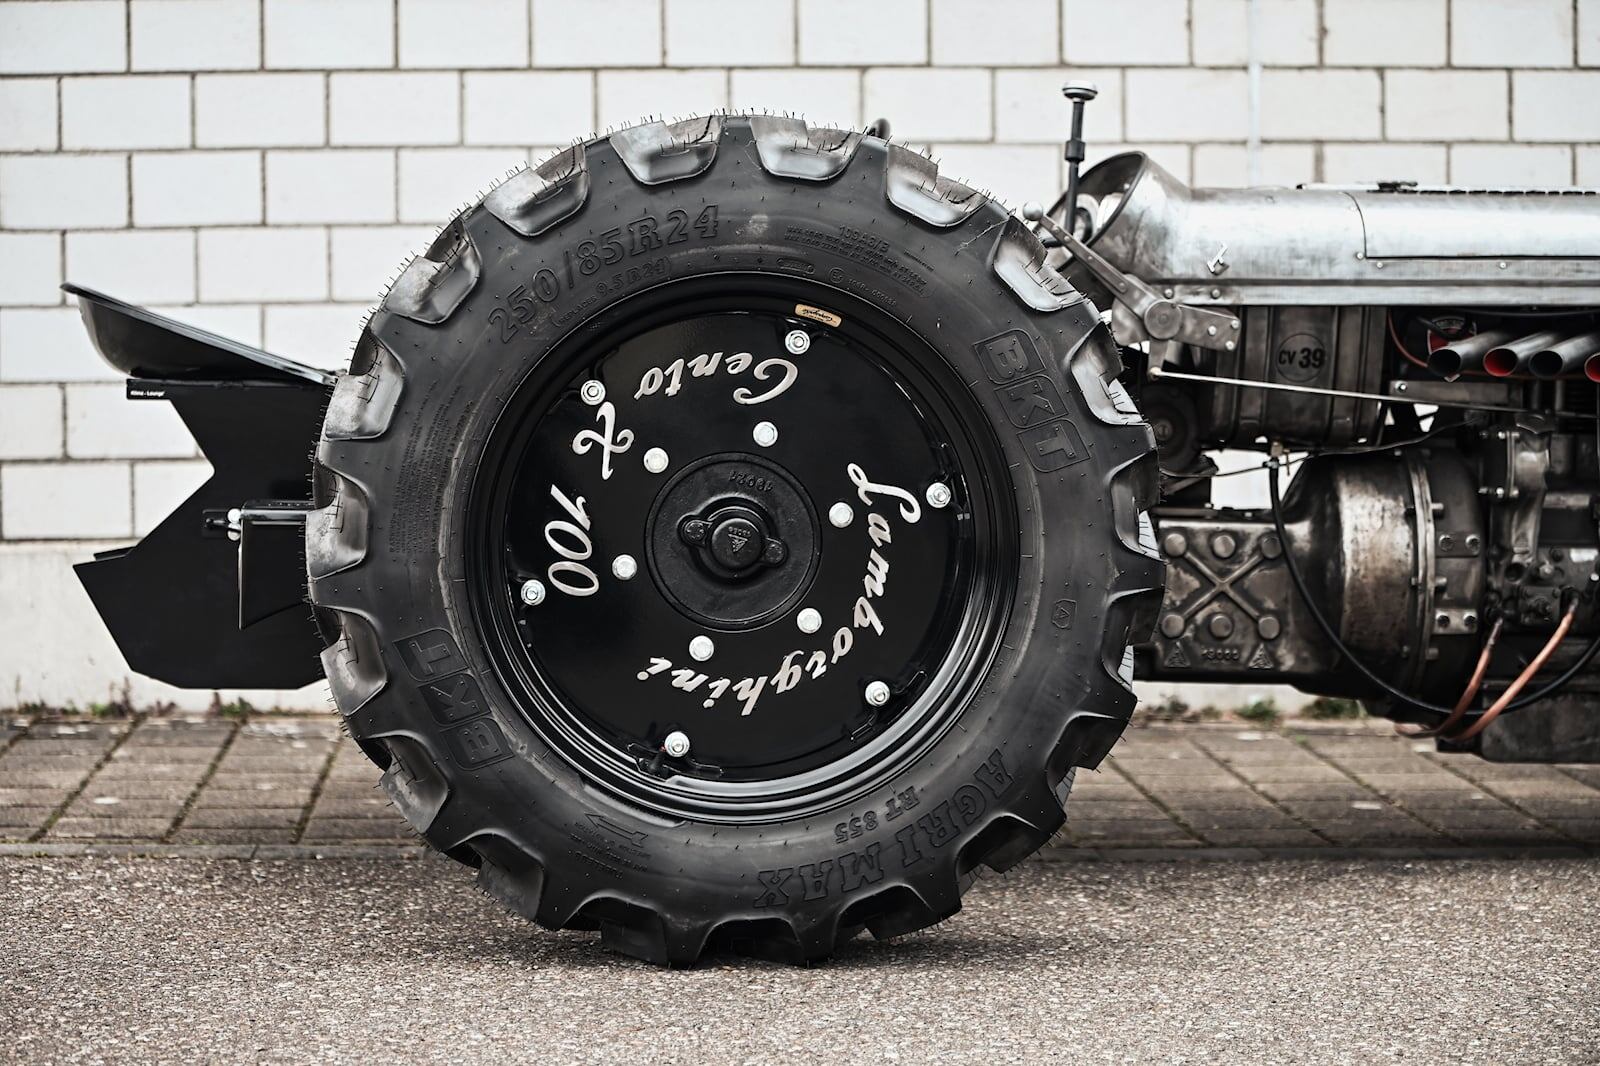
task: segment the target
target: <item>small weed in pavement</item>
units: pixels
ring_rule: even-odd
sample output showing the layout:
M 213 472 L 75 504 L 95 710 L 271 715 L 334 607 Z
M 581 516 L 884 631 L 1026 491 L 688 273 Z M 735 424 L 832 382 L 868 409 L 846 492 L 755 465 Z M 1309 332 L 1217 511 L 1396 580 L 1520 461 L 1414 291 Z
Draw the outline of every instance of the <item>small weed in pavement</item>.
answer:
M 225 718 L 242 719 L 255 712 L 254 706 L 244 699 L 236 699 L 224 702 L 221 698 L 219 693 L 215 693 L 209 709 L 211 713 Z
M 1282 715 L 1272 698 L 1255 700 L 1237 710 L 1238 716 L 1244 720 L 1264 725 L 1276 724 Z
M 1318 697 L 1305 707 L 1302 713 L 1304 717 L 1315 720 L 1335 720 L 1358 719 L 1366 717 L 1366 713 L 1358 701 L 1351 699 L 1332 697 Z

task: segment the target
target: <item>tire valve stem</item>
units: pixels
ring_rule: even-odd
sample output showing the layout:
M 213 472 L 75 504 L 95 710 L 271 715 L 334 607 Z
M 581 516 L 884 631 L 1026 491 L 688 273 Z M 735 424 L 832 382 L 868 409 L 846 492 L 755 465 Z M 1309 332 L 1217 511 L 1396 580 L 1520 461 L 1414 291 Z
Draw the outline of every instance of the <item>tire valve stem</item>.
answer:
M 690 738 L 680 730 L 674 730 L 665 737 L 661 749 L 669 756 L 673 758 L 682 758 L 687 755 L 691 747 Z
M 888 685 L 880 680 L 874 680 L 866 685 L 864 694 L 867 704 L 876 707 L 881 707 L 887 704 L 891 696 L 891 691 Z

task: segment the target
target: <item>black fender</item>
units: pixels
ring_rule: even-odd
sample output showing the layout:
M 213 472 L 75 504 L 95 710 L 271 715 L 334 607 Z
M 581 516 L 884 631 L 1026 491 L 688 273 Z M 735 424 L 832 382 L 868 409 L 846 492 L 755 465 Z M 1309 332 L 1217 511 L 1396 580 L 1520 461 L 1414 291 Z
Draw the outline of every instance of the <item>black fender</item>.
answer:
M 131 668 L 154 679 L 189 688 L 296 688 L 321 678 L 320 642 L 305 595 L 304 516 L 311 503 L 311 456 L 336 376 L 253 348 L 70 283 L 92 342 L 106 362 L 126 375 L 129 400 L 172 402 L 214 470 L 210 478 L 138 544 L 100 553 L 74 570 Z

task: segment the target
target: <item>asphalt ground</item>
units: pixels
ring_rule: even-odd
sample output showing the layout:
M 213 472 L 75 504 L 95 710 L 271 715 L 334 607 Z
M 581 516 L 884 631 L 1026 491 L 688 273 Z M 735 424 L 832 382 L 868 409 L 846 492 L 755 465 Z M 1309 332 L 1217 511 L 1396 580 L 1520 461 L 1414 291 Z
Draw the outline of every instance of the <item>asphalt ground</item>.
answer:
M 1600 861 L 1591 858 L 1305 861 L 1035 861 L 974 887 L 961 914 L 936 929 L 887 943 L 856 940 L 832 963 L 805 969 L 746 959 L 714 959 L 692 970 L 662 970 L 602 952 L 592 934 L 548 934 L 510 916 L 472 888 L 468 871 L 410 848 L 383 859 L 0 858 L 0 1062 L 876 1063 L 1015 1062 L 1597 1062 L 1600 1015 Z
M 829 964 L 809 969 L 724 957 L 688 971 L 663 971 L 602 952 L 592 934 L 545 934 L 474 891 L 469 871 L 428 854 L 375 786 L 377 772 L 328 716 L 226 719 L 178 717 L 111 721 L 44 719 L 0 722 L 0 1061 L 35 1062 L 808 1062 L 1600 1062 L 1600 767 L 1499 765 L 1437 751 L 1378 722 L 1292 723 L 1278 730 L 1237 722 L 1134 727 L 1098 772 L 1080 774 L 1059 841 L 1009 876 L 979 883 L 959 916 L 934 930 L 887 944 L 860 939 Z

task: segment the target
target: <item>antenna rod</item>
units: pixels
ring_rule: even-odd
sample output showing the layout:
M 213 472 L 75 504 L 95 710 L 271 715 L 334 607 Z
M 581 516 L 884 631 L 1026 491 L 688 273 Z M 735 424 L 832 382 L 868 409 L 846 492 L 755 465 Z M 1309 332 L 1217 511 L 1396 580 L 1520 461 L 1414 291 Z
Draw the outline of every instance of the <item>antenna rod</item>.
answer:
M 1072 112 L 1069 138 L 1066 142 L 1064 156 L 1067 163 L 1067 181 L 1065 193 L 1066 209 L 1065 226 L 1069 233 L 1077 234 L 1077 192 L 1079 181 L 1079 168 L 1086 155 L 1086 145 L 1083 139 L 1083 124 L 1085 105 L 1098 95 L 1098 88 L 1094 83 L 1083 81 L 1070 81 L 1065 84 L 1062 90 L 1064 96 L 1071 101 Z

